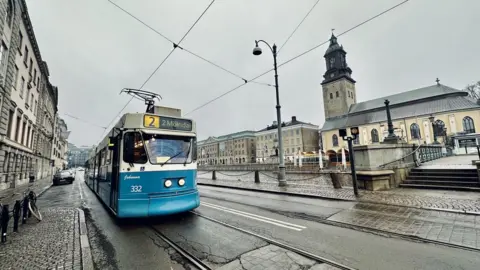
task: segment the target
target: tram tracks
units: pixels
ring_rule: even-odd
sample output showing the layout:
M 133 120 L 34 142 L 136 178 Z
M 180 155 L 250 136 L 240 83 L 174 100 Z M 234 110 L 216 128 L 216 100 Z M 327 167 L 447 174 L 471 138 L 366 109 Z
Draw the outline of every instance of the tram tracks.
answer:
M 213 270 L 213 268 L 212 268 L 206 264 L 201 260 L 177 244 L 166 236 L 160 231 L 153 226 L 149 226 L 156 234 L 159 238 L 165 242 L 183 257 L 190 263 L 194 266 L 198 268 L 200 270 Z
M 318 255 L 309 252 L 295 247 L 264 236 L 250 231 L 230 224 L 224 222 L 210 217 L 206 216 L 195 211 L 190 211 L 191 213 L 203 218 L 221 225 L 241 232 L 261 239 L 269 243 L 283 248 L 313 260 L 330 265 L 339 269 L 346 270 L 355 270 L 355 268 L 350 267 L 333 261 Z

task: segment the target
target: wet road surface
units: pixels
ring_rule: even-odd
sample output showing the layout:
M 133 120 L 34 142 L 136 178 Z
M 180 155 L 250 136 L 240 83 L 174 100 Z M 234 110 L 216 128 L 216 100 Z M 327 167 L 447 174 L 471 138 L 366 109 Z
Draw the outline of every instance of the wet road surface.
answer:
M 202 205 L 195 211 L 204 215 L 292 245 L 346 265 L 360 269 L 477 269 L 480 262 L 480 253 L 438 245 L 416 242 L 347 229 L 317 222 L 345 209 L 353 207 L 353 203 L 294 197 L 259 193 L 229 189 L 200 186 Z

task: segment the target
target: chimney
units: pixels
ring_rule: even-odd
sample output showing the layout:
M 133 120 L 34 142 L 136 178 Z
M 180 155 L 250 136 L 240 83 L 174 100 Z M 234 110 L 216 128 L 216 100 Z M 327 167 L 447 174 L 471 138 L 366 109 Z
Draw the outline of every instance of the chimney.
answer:
M 292 116 L 291 120 L 292 122 L 296 122 L 297 121 L 296 116 Z

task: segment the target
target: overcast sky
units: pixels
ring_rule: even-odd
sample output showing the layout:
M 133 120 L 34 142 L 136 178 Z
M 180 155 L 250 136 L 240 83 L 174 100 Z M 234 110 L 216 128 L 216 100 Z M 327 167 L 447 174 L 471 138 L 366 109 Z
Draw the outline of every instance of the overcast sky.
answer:
M 43 59 L 49 65 L 51 82 L 59 87 L 59 111 L 72 132 L 69 141 L 77 145 L 96 144 L 105 130 L 62 115 L 70 114 L 100 126 L 106 126 L 131 97 L 118 92 L 125 87 L 138 88 L 172 49 L 172 44 L 136 21 L 105 0 L 66 1 L 62 0 L 27 0 L 30 15 Z M 480 78 L 480 62 L 478 26 L 479 0 L 440 1 L 436 0 L 410 0 L 409 2 L 339 38 L 347 53 L 347 61 L 353 72 L 359 102 L 434 84 L 437 77 L 445 84 L 459 89 Z M 183 42 L 182 46 L 247 79 L 251 78 L 271 68 L 273 64 L 271 55 L 252 56 L 252 49 L 256 38 L 281 45 L 317 0 L 217 0 Z M 176 50 L 143 89 L 163 95 L 162 105 L 180 108 L 186 113 L 243 82 L 239 79 L 181 50 Z M 259 130 L 276 119 L 274 88 L 251 83 L 187 116 L 196 120 L 199 139 L 250 129 Z M 396 4 L 402 0 L 321 0 L 316 7 L 280 53 L 278 59 L 280 63 L 329 39 L 332 27 L 339 33 Z M 279 84 L 283 120 L 287 121 L 293 114 L 300 120 L 322 126 L 324 119 L 321 82 L 325 67 L 323 55 L 328 43 L 279 69 Z M 115 0 L 116 3 L 137 16 L 169 38 L 178 41 L 208 5 L 211 0 L 177 0 L 173 1 L 143 0 Z M 140 112 L 146 109 L 142 102 L 134 100 L 123 112 Z M 273 72 L 257 80 L 273 84 Z

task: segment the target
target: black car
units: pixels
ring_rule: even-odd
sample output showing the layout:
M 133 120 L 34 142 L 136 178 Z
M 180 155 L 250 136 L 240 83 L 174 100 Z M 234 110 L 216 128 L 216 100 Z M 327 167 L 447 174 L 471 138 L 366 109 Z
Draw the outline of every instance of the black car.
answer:
M 54 175 L 53 180 L 53 184 L 56 185 L 57 185 L 63 182 L 63 183 L 67 183 L 70 184 L 74 181 L 75 177 L 72 171 L 68 170 L 61 170 L 63 171 L 59 171 Z

